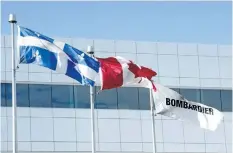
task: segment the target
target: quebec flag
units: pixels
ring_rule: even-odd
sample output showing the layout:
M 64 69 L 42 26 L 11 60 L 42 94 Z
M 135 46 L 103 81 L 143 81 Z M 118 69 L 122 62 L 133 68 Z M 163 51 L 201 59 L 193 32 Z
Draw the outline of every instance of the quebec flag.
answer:
M 36 64 L 64 74 L 78 81 L 83 85 L 88 85 L 95 86 L 95 81 L 98 76 L 100 64 L 96 59 L 89 56 L 85 53 L 65 43 L 57 41 L 53 39 L 41 34 L 37 32 L 21 26 L 18 26 L 18 47 L 20 59 L 19 63 L 30 64 Z

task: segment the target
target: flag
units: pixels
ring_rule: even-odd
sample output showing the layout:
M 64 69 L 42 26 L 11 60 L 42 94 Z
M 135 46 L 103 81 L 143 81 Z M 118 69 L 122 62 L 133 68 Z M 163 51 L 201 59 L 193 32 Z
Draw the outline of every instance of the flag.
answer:
M 153 93 L 153 98 L 155 105 L 156 110 L 156 114 L 160 114 L 165 116 L 184 121 L 190 122 L 197 125 L 202 128 L 207 129 L 212 131 L 216 130 L 218 126 L 221 122 L 223 118 L 223 114 L 218 110 L 214 108 L 197 102 L 189 101 L 184 97 L 176 92 L 168 88 L 156 83 L 154 83 L 156 87 L 156 91 L 154 92 Z
M 89 56 L 85 53 L 67 44 L 48 37 L 40 33 L 24 27 L 18 25 L 18 47 L 20 59 L 19 63 L 30 64 L 34 64 L 39 65 L 66 75 L 76 80 L 83 85 L 89 85 L 94 86 L 96 77 L 99 72 L 100 63 L 96 59 Z
M 151 78 L 157 74 L 156 72 L 150 69 L 143 66 L 140 66 L 134 63 L 133 62 L 122 57 L 117 56 L 115 57 L 101 58 L 97 58 L 100 63 L 100 78 L 101 90 L 116 88 L 123 86 L 128 86 L 143 87 L 150 88 L 155 90 L 155 87 L 151 81 Z

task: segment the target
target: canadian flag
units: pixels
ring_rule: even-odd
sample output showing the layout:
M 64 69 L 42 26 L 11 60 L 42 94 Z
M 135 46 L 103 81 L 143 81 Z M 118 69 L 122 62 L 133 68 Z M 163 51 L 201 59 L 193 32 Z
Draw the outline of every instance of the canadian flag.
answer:
M 156 76 L 157 74 L 156 72 L 150 69 L 143 66 L 140 66 L 134 63 L 130 60 L 128 60 L 122 57 L 117 56 L 115 57 L 101 58 L 97 58 L 100 63 L 100 78 L 101 90 L 115 88 L 123 86 L 128 86 L 141 87 L 150 88 L 156 90 L 155 86 L 154 85 L 151 80 L 153 76 Z

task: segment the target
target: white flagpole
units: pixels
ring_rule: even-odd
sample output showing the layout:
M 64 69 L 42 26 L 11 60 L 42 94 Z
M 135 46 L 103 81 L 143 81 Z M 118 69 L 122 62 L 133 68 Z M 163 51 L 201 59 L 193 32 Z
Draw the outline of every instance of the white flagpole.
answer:
M 17 24 L 16 18 L 14 14 L 10 14 L 9 16 L 9 20 L 8 20 L 11 25 L 12 41 L 12 73 L 12 147 L 13 153 L 17 153 L 18 149 L 17 140 L 17 112 L 16 95 L 16 74 L 15 59 L 14 42 L 14 26 L 16 22 Z
M 155 126 L 155 122 L 154 115 L 155 117 L 154 108 L 154 104 L 152 92 L 153 92 L 152 89 L 149 89 L 150 93 L 150 100 L 151 114 L 152 125 L 152 129 L 153 143 L 153 153 L 154 153 L 158 152 L 156 150 L 156 139 Z
M 94 110 L 94 87 L 90 86 L 90 98 L 91 114 L 91 130 L 92 134 L 91 132 L 92 136 L 92 153 L 95 153 L 96 151 L 96 149 L 95 144 L 96 146 L 95 137 L 95 119 L 94 115 L 95 117 Z M 88 46 L 87 51 L 87 52 L 92 58 L 94 55 L 93 47 L 92 46 Z

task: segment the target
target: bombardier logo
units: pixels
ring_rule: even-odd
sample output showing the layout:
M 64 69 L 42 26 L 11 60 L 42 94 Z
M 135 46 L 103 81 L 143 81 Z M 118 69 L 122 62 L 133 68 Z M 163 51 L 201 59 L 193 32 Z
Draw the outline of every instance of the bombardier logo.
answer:
M 193 110 L 196 111 L 207 114 L 212 115 L 214 115 L 213 110 L 212 108 L 204 107 L 198 105 L 187 103 L 189 102 L 178 100 L 167 98 L 166 99 L 166 105 L 169 105 L 182 108 L 187 109 Z

